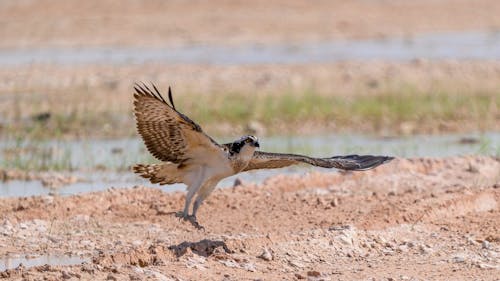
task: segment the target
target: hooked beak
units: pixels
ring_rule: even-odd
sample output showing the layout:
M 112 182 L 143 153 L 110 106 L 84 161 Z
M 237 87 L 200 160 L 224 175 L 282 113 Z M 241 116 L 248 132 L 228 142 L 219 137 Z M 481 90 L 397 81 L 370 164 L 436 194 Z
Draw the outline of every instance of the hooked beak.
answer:
M 255 142 L 254 145 L 254 147 L 260 148 L 260 146 L 259 142 Z

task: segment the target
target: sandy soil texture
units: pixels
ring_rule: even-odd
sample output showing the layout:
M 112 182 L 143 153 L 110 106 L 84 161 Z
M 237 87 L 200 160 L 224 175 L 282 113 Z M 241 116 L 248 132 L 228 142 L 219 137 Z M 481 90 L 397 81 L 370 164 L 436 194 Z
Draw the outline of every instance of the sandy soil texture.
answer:
M 90 261 L 82 265 L 66 266 L 43 266 L 8 270 L 0 274 L 4 278 L 33 280 L 43 278 L 54 279 L 163 280 L 369 280 L 422 280 L 496 280 L 500 273 L 500 207 L 500 159 L 473 156 L 438 159 L 398 159 L 374 170 L 360 173 L 313 173 L 302 176 L 276 176 L 257 186 L 251 183 L 243 183 L 232 188 L 216 191 L 200 209 L 199 220 L 207 230 L 201 232 L 170 214 L 182 208 L 183 193 L 164 193 L 158 190 L 139 187 L 66 197 L 49 196 L 0 200 L 0 256 L 63 254 L 87 257 Z
M 333 38 L 348 38 L 398 36 L 404 36 L 428 32 L 441 32 L 463 30 L 497 30 L 500 26 L 500 2 L 495 0 L 438 0 L 404 1 L 391 0 L 369 1 L 358 0 L 354 1 L 288 1 L 279 0 L 275 1 L 138 1 L 131 0 L 123 1 L 75 1 L 46 0 L 42 1 L 1 1 L 0 9 L 0 47 L 85 46 L 119 45 L 140 46 L 149 45 L 166 46 L 204 43 L 233 45 L 237 44 L 256 43 L 329 40 Z

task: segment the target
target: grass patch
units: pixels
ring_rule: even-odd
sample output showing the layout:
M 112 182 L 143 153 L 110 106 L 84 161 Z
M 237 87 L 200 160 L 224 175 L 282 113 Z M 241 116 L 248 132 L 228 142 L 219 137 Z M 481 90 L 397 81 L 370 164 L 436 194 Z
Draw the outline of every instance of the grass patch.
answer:
M 176 104 L 179 109 L 202 126 L 216 133 L 220 124 L 228 124 L 234 127 L 242 127 L 250 121 L 257 121 L 264 125 L 270 133 L 284 134 L 294 132 L 306 124 L 312 124 L 320 129 L 333 124 L 337 130 L 375 132 L 382 130 L 397 133 L 403 123 L 414 123 L 412 133 L 420 133 L 442 131 L 460 131 L 464 124 L 469 124 L 468 130 L 497 130 L 499 122 L 500 92 L 452 93 L 441 90 L 429 92 L 420 92 L 411 87 L 401 87 L 398 89 L 381 91 L 375 94 L 344 96 L 320 94 L 312 90 L 271 94 L 226 93 L 216 94 L 185 94 L 176 96 Z M 104 102 L 97 99 L 82 105 L 67 98 L 64 104 L 51 106 L 51 116 L 48 120 L 38 121 L 25 117 L 19 118 L 0 129 L 0 134 L 7 135 L 11 138 L 19 137 L 36 139 L 43 138 L 61 138 L 66 136 L 79 137 L 119 137 L 135 135 L 135 126 L 131 109 L 131 98 L 127 95 L 127 100 L 119 99 L 117 103 L 129 106 L 103 106 Z M 442 127 L 441 124 L 454 125 L 450 127 Z M 279 131 L 286 127 L 288 132 Z

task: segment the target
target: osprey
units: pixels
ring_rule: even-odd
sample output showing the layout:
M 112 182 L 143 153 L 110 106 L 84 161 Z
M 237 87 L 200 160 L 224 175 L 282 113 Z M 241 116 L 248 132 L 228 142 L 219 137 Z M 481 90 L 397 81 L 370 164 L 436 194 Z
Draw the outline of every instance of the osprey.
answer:
M 133 167 L 134 172 L 149 180 L 153 183 L 166 184 L 183 183 L 187 185 L 187 192 L 184 210 L 176 213 L 177 216 L 191 222 L 196 228 L 202 228 L 197 221 L 196 216 L 198 210 L 203 201 L 210 195 L 220 180 L 238 173 L 256 169 L 267 169 L 280 168 L 291 165 L 303 163 L 320 167 L 359 171 L 374 168 L 393 159 L 387 156 L 365 156 L 353 155 L 316 158 L 301 155 L 263 152 L 255 150 L 260 147 L 258 139 L 254 136 L 244 136 L 232 143 L 220 144 L 204 133 L 200 126 L 175 108 L 170 87 L 168 93 L 169 103 L 164 99 L 156 87 L 152 85 L 153 90 L 144 84 L 140 85 L 136 84 L 134 98 L 134 113 L 136 118 L 137 130 L 142 137 L 149 152 L 163 163 L 157 164 L 138 164 Z M 196 194 L 191 215 L 188 210 Z

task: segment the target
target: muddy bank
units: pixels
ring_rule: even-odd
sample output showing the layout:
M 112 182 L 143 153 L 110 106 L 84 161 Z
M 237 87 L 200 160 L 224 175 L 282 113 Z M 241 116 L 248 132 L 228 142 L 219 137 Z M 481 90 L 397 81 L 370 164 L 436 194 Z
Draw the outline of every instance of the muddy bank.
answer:
M 338 279 L 342 280 L 376 278 L 463 279 L 478 278 L 493 281 L 500 269 L 499 222 L 500 178 L 500 161 L 493 157 L 468 157 L 400 159 L 371 171 L 360 173 L 313 173 L 302 176 L 275 176 L 258 185 L 247 182 L 233 188 L 217 190 L 200 209 L 199 220 L 207 230 L 198 232 L 189 224 L 174 217 L 171 212 L 182 209 L 184 193 L 165 193 L 153 188 L 111 189 L 107 191 L 66 197 L 52 196 L 0 199 L 1 224 L 0 257 L 36 257 L 42 255 L 65 255 L 85 258 L 90 261 L 82 265 L 62 266 L 58 265 L 11 269 L 2 273 L 2 277 L 15 278 L 90 278 L 94 276 L 102 279 L 147 278 L 162 280 L 211 279 Z

